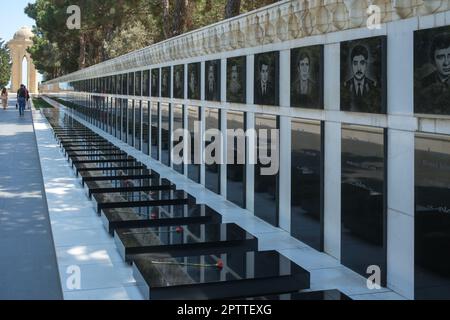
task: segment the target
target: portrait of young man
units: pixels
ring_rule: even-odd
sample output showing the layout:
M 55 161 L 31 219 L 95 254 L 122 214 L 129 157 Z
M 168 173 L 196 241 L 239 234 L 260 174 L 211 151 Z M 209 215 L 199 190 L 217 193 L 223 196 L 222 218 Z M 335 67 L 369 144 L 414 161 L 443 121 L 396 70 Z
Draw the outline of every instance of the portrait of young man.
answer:
M 173 84 L 174 88 L 173 92 L 174 98 L 180 99 L 184 99 L 184 65 L 176 65 L 178 66 L 174 66 L 173 71 L 174 75 L 173 76 Z
M 386 113 L 386 36 L 368 38 L 350 41 L 341 43 L 341 110 L 345 111 L 369 113 Z
M 154 97 L 159 97 L 159 85 L 160 69 L 152 69 L 151 72 L 151 96 Z
M 161 71 L 161 97 L 170 98 L 170 91 L 171 87 L 170 82 L 170 67 L 163 67 Z
M 221 77 L 220 79 L 221 71 L 221 60 L 213 60 L 211 61 L 205 61 L 205 100 L 210 101 L 221 101 Z
M 366 113 L 386 113 L 386 37 L 374 37 L 372 38 L 363 39 L 341 43 L 341 110 L 346 111 Z
M 200 100 L 200 70 L 201 66 L 200 63 L 193 63 L 188 65 L 188 98 L 194 100 Z
M 236 103 L 246 103 L 246 56 L 231 58 L 227 59 L 227 102 Z
M 295 107 L 306 108 L 323 109 L 323 46 L 313 46 L 309 47 L 299 48 L 291 50 L 291 106 Z
M 270 105 L 274 106 L 279 105 L 279 52 L 271 52 L 267 53 L 259 54 L 255 56 L 254 100 L 254 104 L 266 105 Z
M 435 114 L 450 115 L 450 27 L 444 27 L 431 29 L 416 31 L 415 36 L 415 113 Z

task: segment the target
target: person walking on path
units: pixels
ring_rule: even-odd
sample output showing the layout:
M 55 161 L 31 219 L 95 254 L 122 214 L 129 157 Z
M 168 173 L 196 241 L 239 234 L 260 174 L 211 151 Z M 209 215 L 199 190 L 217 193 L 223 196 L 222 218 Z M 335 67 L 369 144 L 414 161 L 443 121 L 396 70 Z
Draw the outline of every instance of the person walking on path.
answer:
M 29 99 L 30 101 L 30 95 L 28 90 L 26 86 L 24 86 L 24 87 L 26 91 L 26 105 L 28 110 L 31 110 L 31 105 Z
M 25 87 L 22 83 L 17 93 L 17 97 L 19 108 L 19 115 L 22 116 L 24 115 L 25 108 L 27 100 L 27 95 L 29 99 L 29 96 Z
M 6 88 L 3 88 L 1 94 L 1 99 L 4 111 L 5 109 L 6 111 L 6 109 L 8 105 L 8 93 Z

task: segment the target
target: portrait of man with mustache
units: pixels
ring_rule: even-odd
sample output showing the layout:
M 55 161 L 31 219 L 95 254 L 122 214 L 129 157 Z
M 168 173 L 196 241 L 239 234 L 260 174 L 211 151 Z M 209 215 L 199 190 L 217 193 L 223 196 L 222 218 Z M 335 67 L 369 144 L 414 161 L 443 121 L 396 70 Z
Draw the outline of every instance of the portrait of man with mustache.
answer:
M 351 55 L 351 64 L 353 75 L 349 80 L 345 82 L 345 86 L 349 89 L 353 97 L 363 97 L 368 94 L 371 90 L 377 86 L 377 82 L 367 77 L 368 65 L 369 54 L 368 49 L 360 45 L 353 48 Z
M 386 66 L 386 41 L 384 37 L 374 37 L 360 40 L 346 42 L 341 44 L 341 110 L 345 111 L 367 113 L 386 113 L 386 74 L 385 70 Z

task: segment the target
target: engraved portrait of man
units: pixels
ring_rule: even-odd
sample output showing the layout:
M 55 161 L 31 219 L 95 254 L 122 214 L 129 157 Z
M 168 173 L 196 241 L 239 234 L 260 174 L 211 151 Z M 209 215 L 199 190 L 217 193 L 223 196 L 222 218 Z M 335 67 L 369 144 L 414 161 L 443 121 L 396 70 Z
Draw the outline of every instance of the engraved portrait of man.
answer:
M 415 113 L 439 114 L 450 115 L 450 27 L 443 27 L 415 31 Z M 424 51 L 428 53 L 424 55 Z

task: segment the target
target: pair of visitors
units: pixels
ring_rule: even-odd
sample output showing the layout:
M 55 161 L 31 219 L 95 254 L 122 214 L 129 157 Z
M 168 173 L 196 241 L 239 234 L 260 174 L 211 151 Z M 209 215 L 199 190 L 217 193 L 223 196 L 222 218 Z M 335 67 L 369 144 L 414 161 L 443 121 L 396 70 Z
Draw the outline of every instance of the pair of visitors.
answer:
M 30 98 L 29 93 L 25 85 L 21 84 L 20 87 L 20 88 L 17 92 L 17 98 L 19 110 L 19 115 L 22 116 L 24 115 L 26 105 Z

